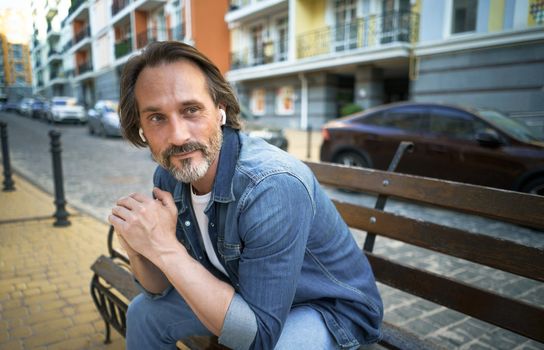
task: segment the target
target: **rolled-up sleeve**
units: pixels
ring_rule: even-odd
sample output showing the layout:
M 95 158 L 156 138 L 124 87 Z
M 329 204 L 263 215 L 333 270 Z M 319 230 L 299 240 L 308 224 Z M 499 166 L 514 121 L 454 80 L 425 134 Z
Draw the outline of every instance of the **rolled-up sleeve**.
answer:
M 173 288 L 173 287 L 170 283 L 162 292 L 158 293 L 153 293 L 144 288 L 138 280 L 133 276 L 133 280 L 135 283 L 137 287 L 142 294 L 149 299 L 154 300 L 161 298 L 168 294 Z
M 229 306 L 221 332 L 219 339 L 219 343 L 233 349 L 249 349 L 254 340 L 257 330 L 257 324 L 255 315 L 249 306 L 239 294 L 235 294 Z

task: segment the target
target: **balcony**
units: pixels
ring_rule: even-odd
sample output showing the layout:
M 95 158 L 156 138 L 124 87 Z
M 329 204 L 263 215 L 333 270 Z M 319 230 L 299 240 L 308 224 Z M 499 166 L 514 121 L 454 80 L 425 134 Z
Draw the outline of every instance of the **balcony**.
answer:
M 288 12 L 289 0 L 235 0 L 230 2 L 230 6 L 229 10 L 225 16 L 225 20 L 227 23 L 242 22 L 247 22 L 256 19 L 274 15 L 281 11 Z
M 327 27 L 297 36 L 297 56 L 299 59 L 321 55 L 367 48 L 395 42 L 403 42 L 407 43 L 418 42 L 419 15 L 417 13 L 405 12 L 391 12 L 380 16 L 372 15 L 364 18 L 360 18 L 344 25 L 333 27 Z
M 87 25 L 84 26 L 84 27 L 80 29 L 77 33 L 75 33 L 73 40 L 73 45 L 75 45 L 79 42 L 86 38 L 86 37 L 90 37 L 90 27 Z
M 47 55 L 48 59 L 48 61 L 57 60 L 62 60 L 62 58 L 61 53 L 54 49 L 50 49 Z
M 77 75 L 81 75 L 88 72 L 92 71 L 92 64 L 90 60 L 88 60 L 84 62 L 77 65 L 76 74 Z
M 231 57 L 231 69 L 237 69 L 255 66 L 277 62 L 287 61 L 288 43 L 287 39 L 282 41 L 270 41 L 259 47 L 251 49 L 247 49 L 233 53 Z
M 129 36 L 115 43 L 115 58 L 118 59 L 128 54 L 132 51 L 132 48 L 131 37 Z
M 146 46 L 150 43 L 155 42 L 159 40 L 159 30 L 155 29 L 149 29 L 146 31 L 144 31 L 137 34 L 137 48 L 142 48 Z
M 68 11 L 68 16 L 69 16 L 73 13 L 77 11 L 80 6 L 88 0 L 74 0 L 76 1 L 72 1 L 71 5 Z
M 114 16 L 127 6 L 130 4 L 130 0 L 113 0 L 111 7 L 111 13 L 112 17 Z
M 55 70 L 50 72 L 50 77 L 49 81 L 53 83 L 55 83 L 54 80 L 58 79 L 57 83 L 58 83 L 62 82 L 59 80 L 62 80 L 66 78 L 65 73 L 61 70 Z

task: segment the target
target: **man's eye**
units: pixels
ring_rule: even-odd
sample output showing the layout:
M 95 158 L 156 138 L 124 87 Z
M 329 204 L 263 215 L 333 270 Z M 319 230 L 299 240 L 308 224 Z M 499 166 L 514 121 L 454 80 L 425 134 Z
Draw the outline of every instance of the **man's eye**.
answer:
M 199 108 L 194 106 L 192 107 L 188 107 L 186 110 L 186 112 L 190 114 L 194 114 L 198 112 L 199 110 Z
M 162 115 L 158 114 L 154 114 L 149 117 L 149 120 L 154 122 L 161 121 L 165 118 Z

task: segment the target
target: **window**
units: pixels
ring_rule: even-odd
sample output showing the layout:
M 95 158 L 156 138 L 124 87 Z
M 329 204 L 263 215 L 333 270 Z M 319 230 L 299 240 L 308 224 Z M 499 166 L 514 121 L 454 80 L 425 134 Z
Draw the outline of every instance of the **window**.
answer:
M 265 101 L 265 89 L 264 89 L 258 88 L 260 89 L 253 89 L 251 95 L 250 102 L 251 108 L 251 112 L 255 115 L 260 116 L 265 114 L 265 110 L 266 106 Z
M 294 113 L 294 91 L 292 86 L 285 86 L 277 89 L 276 100 L 276 113 L 279 115 L 290 115 Z
M 355 0 L 335 0 L 335 21 L 336 25 L 335 44 L 336 51 L 342 51 L 355 48 L 357 45 L 357 26 L 356 15 L 357 5 Z
M 461 33 L 466 32 L 475 31 L 476 27 L 476 23 L 477 7 L 478 3 L 477 0 L 453 0 L 452 23 L 452 33 Z
M 407 131 L 422 132 L 428 129 L 428 120 L 429 118 L 426 110 L 421 107 L 414 106 L 412 107 L 402 107 L 393 109 L 385 113 L 379 112 L 371 115 L 364 119 L 364 123 L 379 126 L 395 128 Z
M 446 108 L 439 109 L 434 109 L 431 111 L 430 124 L 430 131 L 434 133 L 457 139 L 474 140 L 477 132 L 486 128 L 485 123 L 476 119 L 472 116 L 466 113 L 452 109 Z
M 287 59 L 288 41 L 288 21 L 285 17 L 278 20 L 276 24 L 277 32 L 277 53 L 276 61 L 284 61 Z
M 263 51 L 264 39 L 264 30 L 262 25 L 257 25 L 251 28 L 251 33 L 252 55 L 252 59 L 253 65 L 259 65 L 264 63 Z

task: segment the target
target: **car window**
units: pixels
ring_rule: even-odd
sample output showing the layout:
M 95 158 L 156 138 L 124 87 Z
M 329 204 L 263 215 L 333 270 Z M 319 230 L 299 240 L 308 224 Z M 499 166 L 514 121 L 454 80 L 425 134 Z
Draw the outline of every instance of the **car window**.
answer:
M 525 125 L 505 115 L 493 110 L 486 110 L 482 109 L 478 111 L 480 116 L 490 123 L 511 136 L 519 140 L 527 142 L 528 141 L 541 141 L 542 139 L 531 129 Z
M 368 116 L 361 121 L 367 124 L 397 128 L 402 130 L 420 132 L 425 131 L 428 127 L 428 114 L 425 108 L 417 106 L 408 106 L 391 109 L 389 112 L 378 112 Z
M 457 139 L 474 140 L 477 132 L 490 127 L 485 124 L 485 123 L 477 119 L 468 113 L 450 108 L 432 108 L 430 116 L 430 132 Z

